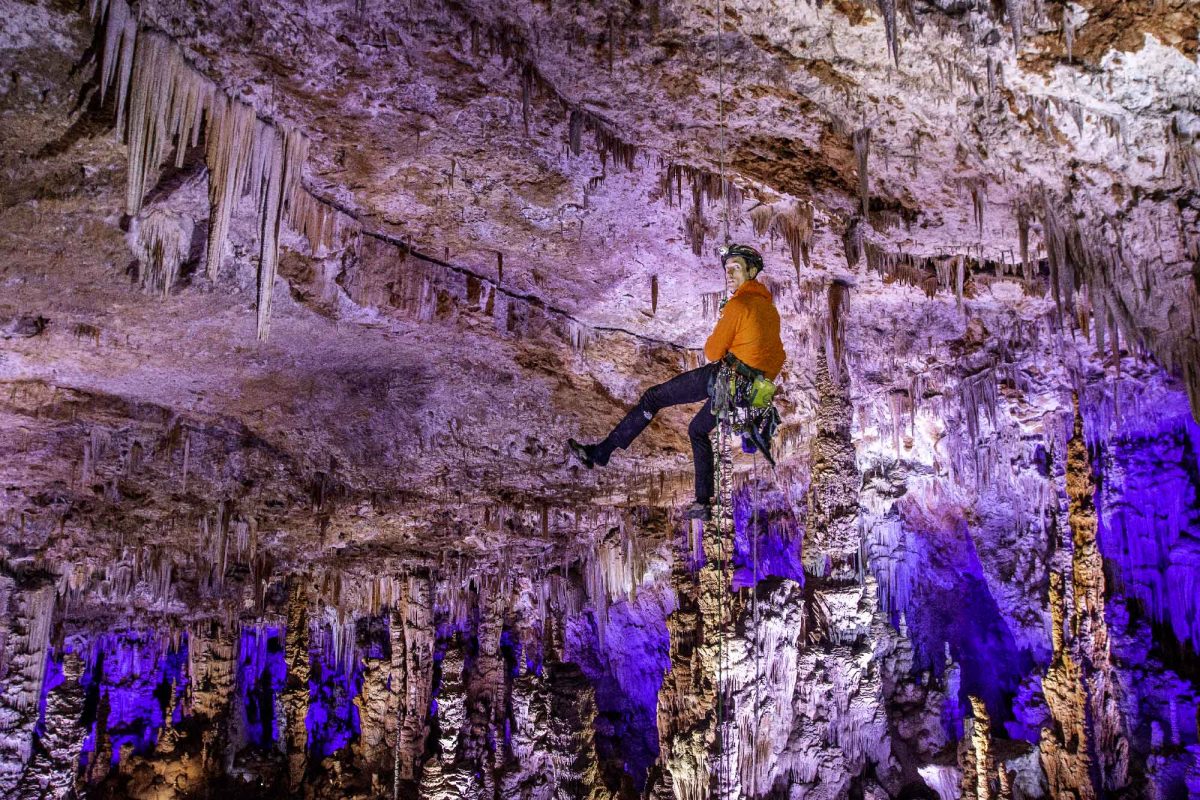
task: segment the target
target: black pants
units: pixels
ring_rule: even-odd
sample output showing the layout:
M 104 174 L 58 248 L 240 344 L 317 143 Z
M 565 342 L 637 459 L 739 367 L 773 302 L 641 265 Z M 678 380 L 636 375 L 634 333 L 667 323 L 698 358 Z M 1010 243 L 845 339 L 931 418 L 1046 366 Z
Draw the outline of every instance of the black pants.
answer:
M 643 393 L 637 405 L 632 408 L 603 441 L 594 447 L 596 461 L 604 465 L 615 448 L 626 449 L 648 425 L 658 411 L 671 406 L 706 401 L 691 422 L 688 431 L 691 442 L 695 472 L 695 496 L 698 502 L 707 503 L 711 501 L 713 492 L 714 455 L 709 435 L 716 425 L 708 390 L 709 381 L 717 372 L 719 364 L 713 363 L 684 373 L 668 381 L 651 387 Z

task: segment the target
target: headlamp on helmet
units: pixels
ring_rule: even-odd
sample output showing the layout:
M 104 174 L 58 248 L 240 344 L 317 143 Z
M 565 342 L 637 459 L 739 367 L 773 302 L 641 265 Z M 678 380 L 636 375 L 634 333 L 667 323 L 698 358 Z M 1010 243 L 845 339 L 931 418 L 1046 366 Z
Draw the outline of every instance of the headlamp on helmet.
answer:
M 729 259 L 736 257 L 741 257 L 749 268 L 753 270 L 752 278 L 757 276 L 765 267 L 761 254 L 755 248 L 745 245 L 732 243 L 718 247 L 717 253 L 721 260 L 722 268 Z

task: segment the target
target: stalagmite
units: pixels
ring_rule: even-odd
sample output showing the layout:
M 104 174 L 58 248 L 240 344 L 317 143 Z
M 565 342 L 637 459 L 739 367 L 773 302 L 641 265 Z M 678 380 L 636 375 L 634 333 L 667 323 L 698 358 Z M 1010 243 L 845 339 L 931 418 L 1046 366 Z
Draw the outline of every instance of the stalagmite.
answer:
M 297 577 L 289 588 L 287 605 L 286 650 L 287 679 L 280 701 L 284 750 L 287 758 L 287 782 L 293 791 L 301 786 L 308 766 L 307 749 L 308 740 L 306 722 L 309 706 L 310 648 L 310 601 L 309 589 L 303 578 Z
M 191 245 L 193 225 L 192 220 L 182 215 L 158 208 L 153 208 L 132 219 L 129 236 L 130 248 L 139 261 L 139 280 L 144 289 L 166 297 L 178 279 L 181 266 L 187 258 Z
M 395 743 L 395 767 L 397 792 L 402 781 L 417 780 L 425 744 L 433 683 L 435 641 L 433 599 L 428 581 L 411 575 L 405 582 L 401 602 L 394 613 L 392 626 L 393 662 L 397 664 L 404 679 L 399 690 L 398 731 Z
M 1106 615 L 1104 565 L 1097 541 L 1097 516 L 1094 504 L 1095 489 L 1089 455 L 1083 433 L 1083 421 L 1076 402 L 1073 433 L 1069 443 L 1066 482 L 1069 501 L 1069 522 L 1073 539 L 1072 562 L 1072 585 L 1074 617 L 1069 628 L 1087 671 L 1087 687 L 1091 736 L 1102 780 L 1100 792 L 1113 792 L 1122 789 L 1128 782 L 1129 742 L 1123 711 L 1125 691 L 1112 664 Z
M 1123 788 L 1128 780 L 1129 745 L 1122 705 L 1123 688 L 1111 662 L 1105 608 L 1103 563 L 1096 541 L 1097 522 L 1093 499 L 1095 493 L 1081 416 L 1076 409 L 1064 473 L 1066 508 L 1058 513 L 1059 524 L 1070 530 L 1059 532 L 1062 551 L 1071 558 L 1051 574 L 1050 591 L 1054 659 L 1043 681 L 1043 689 L 1056 728 L 1043 728 L 1040 744 L 1042 760 L 1052 794 L 1071 792 L 1085 799 Z M 1098 785 L 1092 775 L 1100 777 Z
M 959 745 L 959 760 L 963 776 L 961 796 L 965 800 L 993 800 L 999 797 L 999 777 L 997 773 L 995 760 L 991 750 L 990 718 L 983 701 L 973 695 L 970 699 L 972 716 L 966 720 L 964 736 Z
M 56 602 L 56 590 L 54 584 L 16 588 L 9 592 L 3 584 L 12 580 L 7 574 L 0 577 L 0 619 L 7 634 L 0 657 L 3 663 L 4 680 L 0 687 L 0 727 L 5 733 L 0 739 L 0 795 L 7 797 L 15 790 L 33 751 L 35 726 L 39 716 L 39 707 L 47 661 L 47 650 Z
M 79 650 L 86 646 L 82 641 L 74 641 L 61 656 L 61 674 L 57 677 L 61 682 L 47 693 L 42 713 L 44 728 L 37 736 L 37 747 L 21 781 L 11 796 L 15 800 L 39 800 L 50 797 L 59 798 L 72 797 L 78 790 L 77 775 L 87 730 L 81 723 L 85 698 L 81 680 L 84 669 L 84 660 Z

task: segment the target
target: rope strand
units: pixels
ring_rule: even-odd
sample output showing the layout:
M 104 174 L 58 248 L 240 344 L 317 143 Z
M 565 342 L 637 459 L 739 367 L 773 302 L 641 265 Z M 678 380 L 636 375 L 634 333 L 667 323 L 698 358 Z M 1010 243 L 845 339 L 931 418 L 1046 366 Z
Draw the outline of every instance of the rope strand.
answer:
M 717 100 L 718 108 L 718 123 L 720 131 L 719 143 L 720 153 L 719 158 L 723 215 L 723 243 L 727 245 L 730 241 L 730 216 L 728 183 L 726 171 L 726 144 L 728 128 L 724 105 L 724 84 L 723 31 L 724 24 L 723 7 L 723 0 L 717 0 L 717 39 L 719 88 Z
M 752 565 L 751 592 L 754 658 L 755 675 L 754 682 L 754 733 L 751 757 L 751 797 L 757 797 L 757 783 L 758 779 L 757 762 L 761 715 L 760 698 L 760 688 L 761 668 L 760 664 L 761 650 L 759 638 L 759 617 L 757 591 L 759 567 L 758 548 L 759 532 L 757 526 L 757 520 L 760 501 L 757 450 L 754 455 L 753 475 L 754 479 L 754 491 L 751 528 L 752 544 Z

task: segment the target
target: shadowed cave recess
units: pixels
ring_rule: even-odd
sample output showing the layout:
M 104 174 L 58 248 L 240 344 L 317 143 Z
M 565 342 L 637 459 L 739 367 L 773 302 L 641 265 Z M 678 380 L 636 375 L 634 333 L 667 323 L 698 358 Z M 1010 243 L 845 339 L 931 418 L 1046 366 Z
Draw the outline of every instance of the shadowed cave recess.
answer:
M 0 0 L 0 798 L 331 798 L 765 800 L 1200 798 L 1200 7 L 1192 0 L 492 0 L 87 0 Z M 691 521 L 690 409 L 667 410 L 606 468 L 589 470 L 567 456 L 566 437 L 598 440 L 647 387 L 698 365 L 725 291 L 714 247 L 729 240 L 759 247 L 784 331 L 775 468 L 731 442 L 715 521 Z

